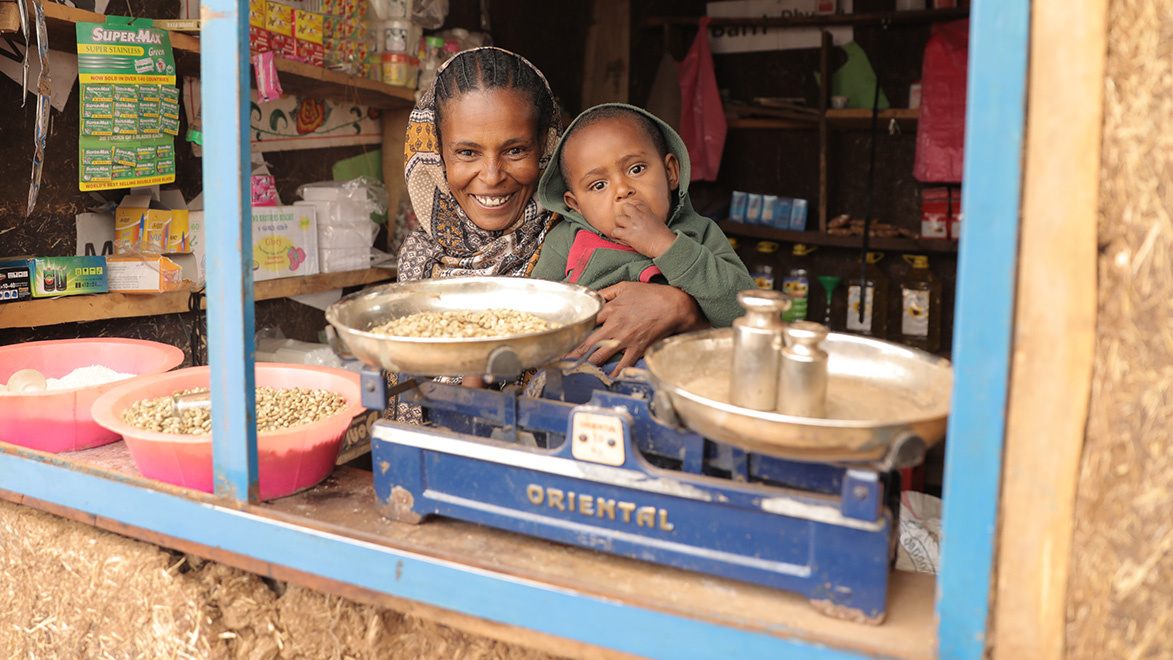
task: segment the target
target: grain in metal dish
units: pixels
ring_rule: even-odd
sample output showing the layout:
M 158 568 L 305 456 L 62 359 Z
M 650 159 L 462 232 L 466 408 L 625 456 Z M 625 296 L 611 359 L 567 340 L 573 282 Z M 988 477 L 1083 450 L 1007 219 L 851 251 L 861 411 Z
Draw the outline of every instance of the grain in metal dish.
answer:
M 406 316 L 372 328 L 371 333 L 400 337 L 427 338 L 481 338 L 531 334 L 559 327 L 558 323 L 547 321 L 531 313 L 499 308 L 484 310 L 469 310 L 434 312 L 422 312 Z

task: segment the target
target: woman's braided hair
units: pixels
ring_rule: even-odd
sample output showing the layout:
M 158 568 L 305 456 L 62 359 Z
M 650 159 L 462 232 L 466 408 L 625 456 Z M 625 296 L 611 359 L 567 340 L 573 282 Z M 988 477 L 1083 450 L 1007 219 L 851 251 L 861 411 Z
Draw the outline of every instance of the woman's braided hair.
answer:
M 553 100 L 545 83 L 532 67 L 526 65 L 520 57 L 512 53 L 494 48 L 483 48 L 459 53 L 438 76 L 435 82 L 435 126 L 439 137 L 443 108 L 450 100 L 458 98 L 470 91 L 494 89 L 515 90 L 529 97 L 537 112 L 539 138 L 545 137 L 553 111 Z

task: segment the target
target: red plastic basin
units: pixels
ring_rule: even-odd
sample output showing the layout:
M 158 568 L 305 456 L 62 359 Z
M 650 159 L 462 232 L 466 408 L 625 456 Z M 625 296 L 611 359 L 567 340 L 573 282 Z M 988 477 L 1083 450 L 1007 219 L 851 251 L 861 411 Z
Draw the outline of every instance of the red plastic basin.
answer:
M 99 385 L 32 393 L 0 393 L 0 441 L 51 453 L 85 449 L 117 441 L 119 436 L 96 423 L 91 413 L 92 404 L 101 395 L 134 379 Z M 184 360 L 184 352 L 176 347 L 152 341 L 120 338 L 82 338 L 76 339 L 31 342 L 0 347 L 0 383 L 6 383 L 14 372 L 27 368 L 39 370 L 47 378 L 61 378 L 78 368 L 99 364 L 121 373 L 159 374 L 178 367 Z
M 341 411 L 317 422 L 282 430 L 257 433 L 259 496 L 264 500 L 285 496 L 316 485 L 332 471 L 345 433 L 355 415 L 361 412 L 359 376 L 351 371 L 310 365 L 256 363 L 255 378 L 257 387 L 326 389 L 344 396 L 348 405 Z M 206 492 L 214 492 L 212 445 L 211 435 L 166 434 L 133 427 L 121 421 L 121 413 L 137 401 L 167 396 L 181 390 L 208 387 L 211 368 L 205 366 L 181 369 L 170 373 L 140 378 L 109 391 L 93 403 L 94 420 L 123 437 L 140 472 L 146 477 Z

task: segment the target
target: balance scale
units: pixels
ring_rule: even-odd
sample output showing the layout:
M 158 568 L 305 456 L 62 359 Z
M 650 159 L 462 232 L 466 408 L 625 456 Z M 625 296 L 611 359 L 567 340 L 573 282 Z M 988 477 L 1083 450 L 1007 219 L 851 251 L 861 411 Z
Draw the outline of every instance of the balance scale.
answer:
M 556 360 L 588 336 L 602 302 L 594 292 L 573 285 L 517 278 L 459 278 L 389 285 L 347 296 L 326 312 L 341 347 L 369 365 L 362 373 L 363 405 L 384 410 L 400 402 L 422 408 L 425 426 L 380 420 L 372 427 L 372 458 L 378 509 L 394 520 L 418 524 L 430 515 L 446 516 L 611 553 L 800 593 L 825 615 L 876 624 L 884 620 L 889 571 L 894 557 L 899 505 L 899 469 L 921 463 L 926 448 L 943 437 L 952 373 L 948 361 L 905 347 L 833 332 L 822 345 L 829 355 L 828 412 L 870 394 L 864 411 L 889 411 L 882 419 L 803 419 L 726 404 L 733 333 L 727 329 L 681 335 L 658 343 L 645 357 L 647 369 L 628 369 L 612 381 L 582 362 Z M 373 334 L 366 330 L 389 319 L 421 311 L 496 307 L 528 311 L 563 324 L 548 336 L 481 340 L 417 340 Z M 544 364 L 524 389 L 480 390 L 413 377 L 389 388 L 386 373 L 513 375 Z M 542 346 L 531 355 L 530 339 Z

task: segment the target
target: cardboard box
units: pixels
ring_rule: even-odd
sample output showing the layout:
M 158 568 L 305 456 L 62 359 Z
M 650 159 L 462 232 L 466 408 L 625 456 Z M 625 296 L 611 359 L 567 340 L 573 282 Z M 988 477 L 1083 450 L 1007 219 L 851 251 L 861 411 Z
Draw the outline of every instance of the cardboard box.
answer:
M 89 212 L 76 215 L 76 230 L 77 240 L 75 256 L 114 256 L 115 217 L 113 213 L 95 213 Z
M 808 201 L 804 199 L 792 199 L 789 229 L 792 231 L 806 231 Z
M 0 262 L 0 303 L 17 301 L 31 298 L 31 280 L 32 262 L 28 260 L 13 259 Z
M 949 226 L 951 218 L 950 201 L 950 194 L 947 188 L 924 188 L 922 194 L 921 239 L 947 239 L 949 235 Z
M 266 16 L 265 29 L 276 35 L 291 37 L 293 36 L 293 9 L 289 6 L 280 4 L 271 1 L 266 3 Z
M 188 204 L 189 228 L 189 235 L 188 244 L 191 252 L 196 259 L 197 271 L 196 283 L 198 288 L 206 283 L 205 222 L 203 206 L 202 192 Z
M 4 260 L 0 262 L 0 268 L 9 268 L 22 269 L 28 272 L 28 284 L 32 298 L 37 298 L 96 293 L 106 293 L 108 289 L 106 274 L 105 256 L 72 256 L 70 257 L 34 257 Z M 18 272 L 15 276 L 19 282 L 23 278 Z
M 314 43 L 297 39 L 295 43 L 296 53 L 296 60 L 320 67 L 325 65 L 325 53 L 324 46 L 319 43 Z
M 265 29 L 267 18 L 267 4 L 266 0 L 249 0 L 249 25 Z
M 251 51 L 259 53 L 268 52 L 271 50 L 271 42 L 270 33 L 262 27 L 258 27 L 250 25 L 249 30 L 249 47 Z
M 299 40 L 319 44 L 324 44 L 324 16 L 320 13 L 297 9 L 294 12 L 294 36 Z
M 110 291 L 125 293 L 159 293 L 195 287 L 198 276 L 198 266 L 196 257 L 189 253 L 162 254 L 139 257 L 111 257 L 107 259 L 107 275 L 108 287 Z
M 253 210 L 252 221 L 253 268 L 254 282 L 285 277 L 314 275 L 319 273 L 316 218 L 314 206 L 298 206 L 259 207 Z
M 188 213 L 181 193 L 177 189 L 158 192 L 157 199 L 146 193 L 134 191 L 124 197 L 115 211 L 114 234 L 114 254 L 160 254 L 168 252 L 189 252 L 188 240 L 189 226 Z
M 269 41 L 270 49 L 275 55 L 284 59 L 296 59 L 296 39 L 293 37 L 274 33 L 270 33 L 270 37 Z

